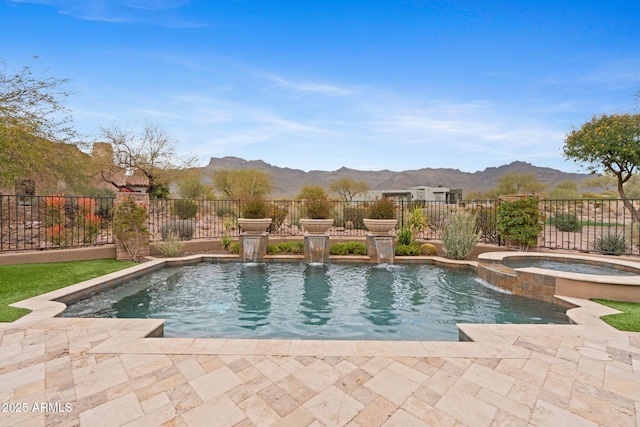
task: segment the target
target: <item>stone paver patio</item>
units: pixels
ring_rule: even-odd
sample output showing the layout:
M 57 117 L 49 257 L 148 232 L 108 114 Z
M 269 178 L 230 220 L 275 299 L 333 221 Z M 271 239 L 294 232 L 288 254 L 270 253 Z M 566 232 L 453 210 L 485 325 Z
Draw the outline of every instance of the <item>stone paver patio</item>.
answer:
M 640 334 L 616 331 L 597 318 L 612 310 L 583 299 L 565 298 L 580 307 L 569 312 L 576 325 L 460 325 L 462 332 L 475 342 L 304 341 L 149 338 L 162 321 L 130 319 L 73 319 L 57 318 L 29 316 L 10 324 L 0 324 L 0 426 L 80 425 L 85 426 L 155 425 L 198 426 L 494 426 L 640 426 Z

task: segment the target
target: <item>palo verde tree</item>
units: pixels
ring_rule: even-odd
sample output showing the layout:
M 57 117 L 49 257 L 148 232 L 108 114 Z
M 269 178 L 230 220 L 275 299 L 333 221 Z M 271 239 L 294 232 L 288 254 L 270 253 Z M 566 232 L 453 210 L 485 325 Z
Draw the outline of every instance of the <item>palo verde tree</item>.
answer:
M 12 185 L 16 180 L 31 179 L 41 184 L 54 183 L 61 181 L 71 184 L 81 180 L 84 168 L 82 162 L 87 160 L 78 149 L 77 135 L 72 126 L 72 116 L 63 101 L 70 95 L 64 88 L 68 79 L 59 79 L 37 71 L 38 58 L 34 57 L 33 63 L 14 71 L 9 71 L 4 60 L 0 59 L 0 185 Z
M 272 192 L 274 184 L 272 176 L 266 171 L 258 169 L 246 168 L 248 169 L 217 169 L 212 172 L 211 176 L 213 183 L 215 189 L 229 199 L 241 200 L 256 199 L 264 198 Z
M 162 129 L 153 125 L 146 125 L 140 130 L 124 130 L 116 125 L 110 128 L 102 128 L 102 137 L 112 145 L 115 167 L 135 173 L 140 173 L 149 179 L 150 191 L 151 196 L 158 198 L 167 198 L 169 194 L 168 184 L 189 168 L 195 165 L 197 160 L 194 156 L 182 157 L 176 153 L 176 142 L 169 137 Z
M 357 194 L 364 194 L 368 192 L 369 188 L 366 182 L 362 181 L 356 181 L 349 177 L 342 177 L 331 182 L 329 186 L 330 191 L 337 193 L 345 202 L 351 202 Z
M 215 200 L 214 190 L 213 186 L 208 184 L 203 183 L 201 178 L 202 172 L 197 169 L 191 169 L 184 174 L 176 183 L 179 196 L 184 199 L 211 200 Z
M 616 177 L 617 191 L 625 206 L 630 212 L 636 221 L 640 221 L 640 214 L 629 199 L 625 189 L 625 184 L 631 180 L 640 165 L 640 114 L 617 114 L 609 115 L 603 114 L 599 116 L 594 116 L 591 121 L 585 123 L 578 129 L 573 128 L 566 138 L 563 153 L 565 157 L 579 163 L 586 164 L 588 170 L 595 172 L 603 169 Z
M 497 195 L 519 194 L 524 192 L 527 193 L 537 193 L 545 189 L 546 185 L 538 180 L 534 173 L 523 173 L 511 172 L 503 175 L 498 178 L 496 191 Z

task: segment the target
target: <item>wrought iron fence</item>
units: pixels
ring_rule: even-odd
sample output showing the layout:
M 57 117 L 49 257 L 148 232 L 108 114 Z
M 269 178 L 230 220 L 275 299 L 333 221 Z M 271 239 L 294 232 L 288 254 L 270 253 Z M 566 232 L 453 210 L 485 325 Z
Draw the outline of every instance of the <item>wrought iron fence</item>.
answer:
M 26 250 L 39 250 L 57 248 L 66 248 L 93 245 L 113 244 L 111 229 L 114 201 L 113 197 L 76 197 L 59 195 L 43 196 L 30 196 L 0 195 L 0 252 Z
M 623 201 L 618 199 L 577 199 L 575 200 L 542 200 L 542 207 L 545 217 L 545 225 L 542 238 L 541 246 L 548 248 L 555 248 L 588 252 L 610 253 L 636 255 L 640 255 L 640 243 L 639 224 L 630 209 L 626 207 Z M 629 204 L 635 209 L 640 209 L 640 200 L 628 200 Z
M 115 199 L 108 197 L 32 196 L 0 195 L 0 252 L 27 250 L 36 250 L 109 244 L 113 243 L 111 226 Z M 620 253 L 640 255 L 640 226 L 621 199 L 577 199 L 573 200 L 541 200 L 540 207 L 545 219 L 540 244 L 544 248 L 575 250 L 585 252 L 605 252 L 606 244 L 614 244 Z M 169 229 L 178 230 L 185 238 L 202 239 L 217 239 L 223 236 L 235 237 L 240 231 L 237 222 L 240 212 L 241 202 L 237 200 L 214 200 L 152 199 L 149 208 L 149 227 L 153 240 L 161 240 Z M 397 202 L 396 213 L 399 228 L 411 225 L 411 211 L 418 206 L 429 224 L 420 234 L 420 238 L 430 240 L 440 239 L 444 223 L 453 212 L 463 209 L 473 211 L 476 216 L 483 243 L 502 245 L 503 241 L 497 230 L 497 213 L 500 200 L 462 201 L 457 204 L 442 202 L 411 203 L 403 201 Z M 367 232 L 363 222 L 370 201 L 332 201 L 334 225 L 328 233 L 335 237 L 364 237 Z M 299 200 L 269 201 L 272 221 L 270 235 L 289 237 L 302 236 L 304 232 L 300 225 L 300 219 L 304 217 L 304 202 Z M 630 200 L 632 206 L 640 210 L 640 200 Z

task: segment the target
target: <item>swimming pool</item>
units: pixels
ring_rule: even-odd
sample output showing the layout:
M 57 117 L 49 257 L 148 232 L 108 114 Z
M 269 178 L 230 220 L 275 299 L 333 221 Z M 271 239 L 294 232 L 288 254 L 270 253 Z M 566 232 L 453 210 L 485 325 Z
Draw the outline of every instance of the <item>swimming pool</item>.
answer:
M 193 266 L 165 268 L 70 304 L 61 317 L 165 318 L 165 337 L 184 337 L 316 339 L 427 340 L 458 340 L 457 323 L 569 323 L 563 307 L 506 293 L 482 283 L 472 271 L 449 269 L 431 265 L 404 265 L 272 263 L 215 263 L 203 262 Z

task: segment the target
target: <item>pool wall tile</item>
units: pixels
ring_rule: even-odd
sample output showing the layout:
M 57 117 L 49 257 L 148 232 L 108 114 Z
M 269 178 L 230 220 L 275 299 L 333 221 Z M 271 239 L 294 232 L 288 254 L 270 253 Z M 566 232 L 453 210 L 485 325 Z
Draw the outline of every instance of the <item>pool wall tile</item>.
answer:
M 640 302 L 640 263 L 621 259 L 595 258 L 581 255 L 537 253 L 519 254 L 508 252 L 493 252 L 479 255 L 478 274 L 480 278 L 494 285 L 511 291 L 515 294 L 553 303 L 558 305 L 557 295 L 581 298 L 600 298 L 634 302 Z M 524 262 L 533 263 L 546 260 L 565 263 L 579 263 L 596 266 L 605 266 L 619 270 L 634 273 L 638 276 L 610 276 L 595 274 L 573 273 L 536 267 L 526 267 L 513 269 L 503 264 L 505 259 L 516 262 Z

